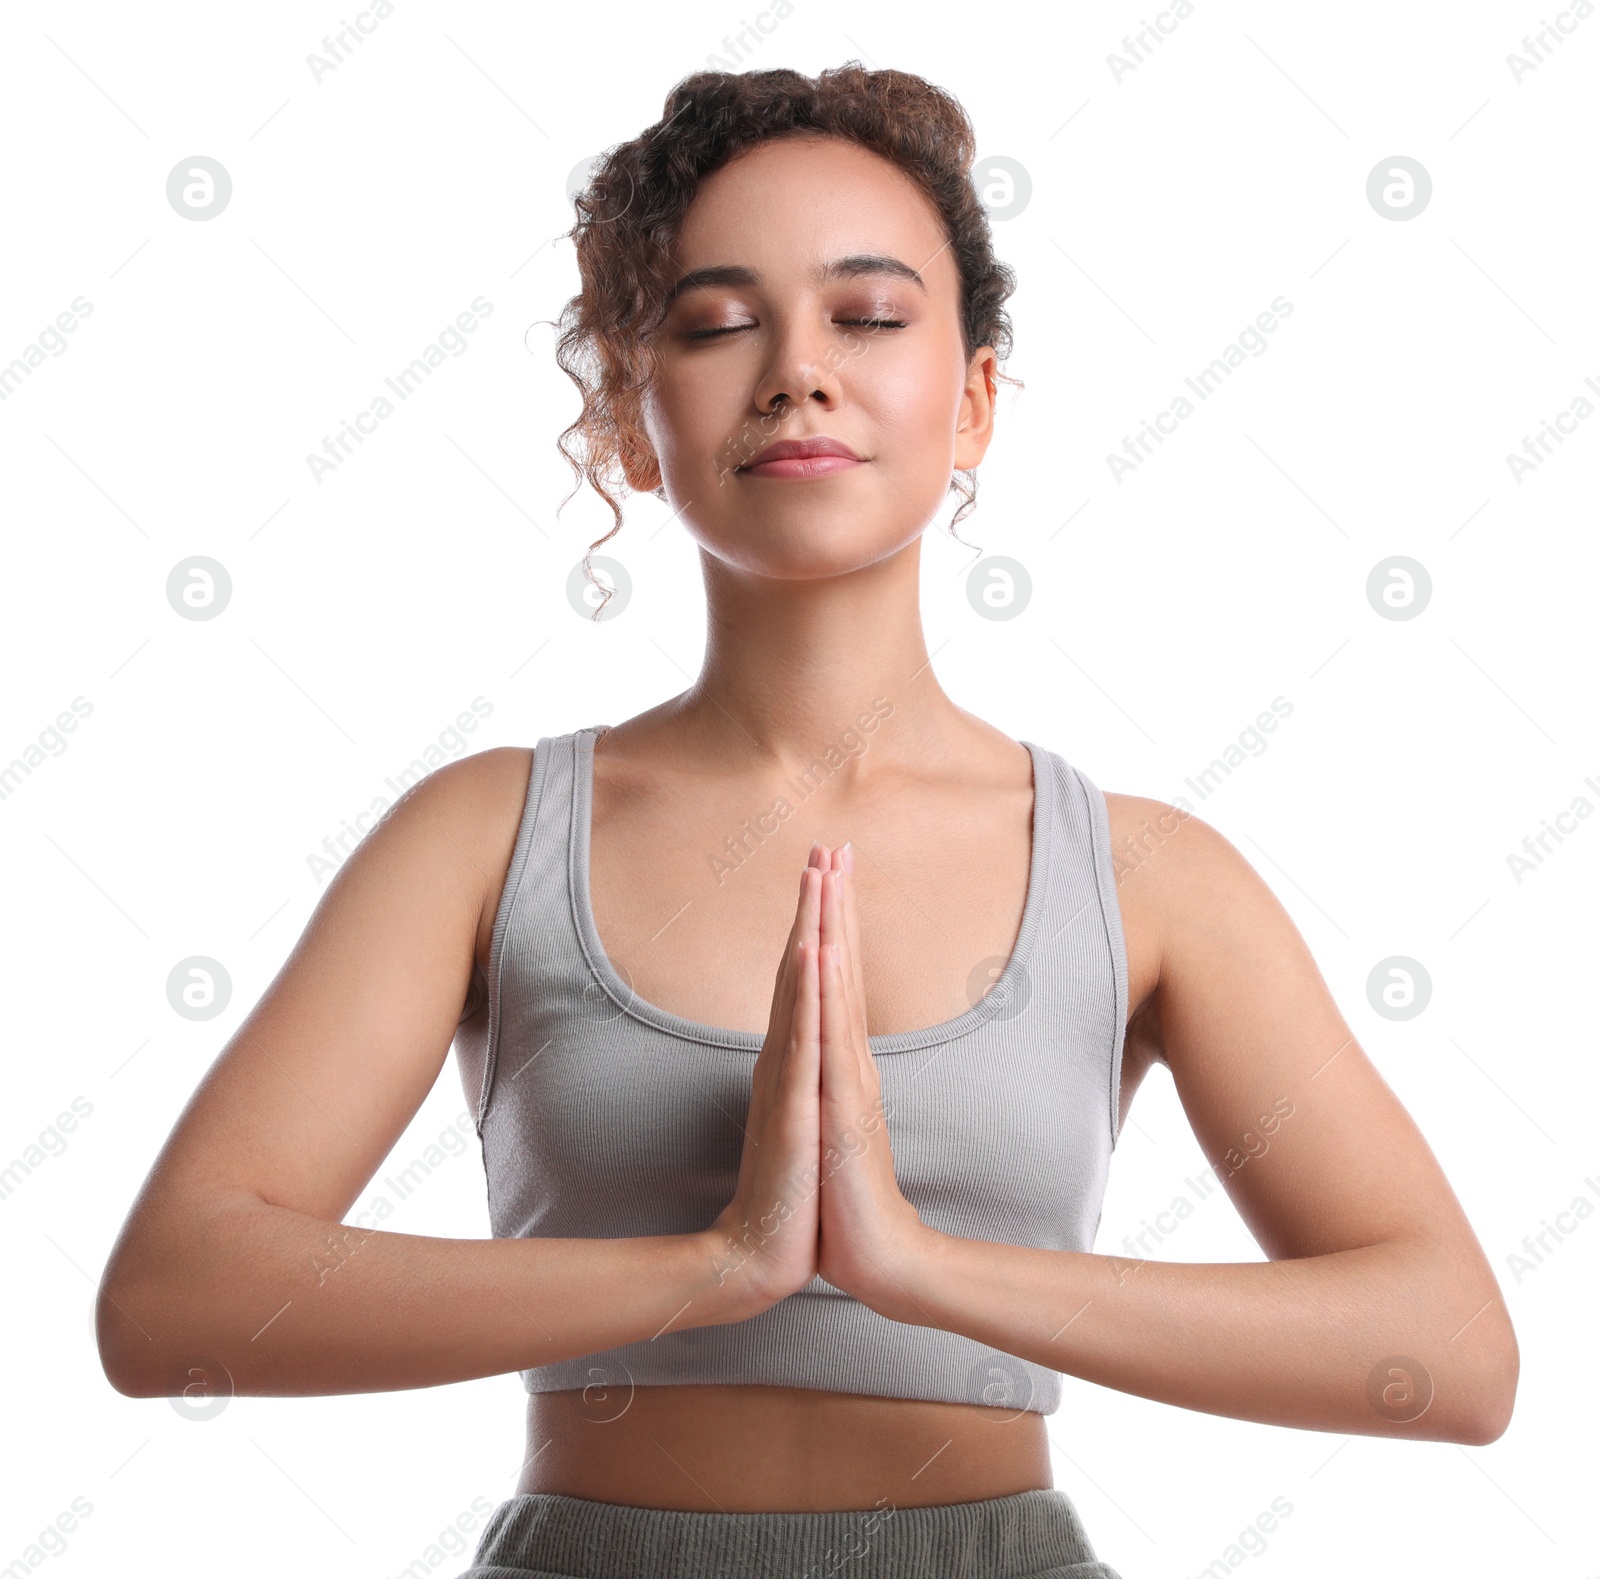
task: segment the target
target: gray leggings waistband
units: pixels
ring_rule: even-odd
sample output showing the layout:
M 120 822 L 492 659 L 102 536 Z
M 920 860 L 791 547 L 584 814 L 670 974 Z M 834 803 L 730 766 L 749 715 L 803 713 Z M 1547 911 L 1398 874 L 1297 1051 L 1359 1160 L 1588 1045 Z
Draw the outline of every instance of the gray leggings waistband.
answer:
M 1038 1489 L 986 1500 L 912 1507 L 881 1506 L 859 1511 L 718 1513 L 637 1507 L 547 1493 L 520 1494 L 500 1504 L 487 1522 L 471 1566 L 459 1579 L 773 1579 L 1064 1579 L 1119 1579 L 1112 1567 L 1098 1561 L 1073 1503 L 1058 1489 Z

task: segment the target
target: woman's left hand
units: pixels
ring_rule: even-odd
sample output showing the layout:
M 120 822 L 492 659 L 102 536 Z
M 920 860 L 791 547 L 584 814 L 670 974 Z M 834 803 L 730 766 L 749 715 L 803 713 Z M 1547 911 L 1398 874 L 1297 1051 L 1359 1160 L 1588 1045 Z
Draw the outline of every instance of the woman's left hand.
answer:
M 853 851 L 848 844 L 832 853 L 831 866 L 823 877 L 819 937 L 821 1104 L 818 1273 L 828 1282 L 893 1320 L 919 1321 L 909 1287 L 911 1271 L 934 1235 L 898 1188 L 878 1072 L 870 1050 L 853 875 Z

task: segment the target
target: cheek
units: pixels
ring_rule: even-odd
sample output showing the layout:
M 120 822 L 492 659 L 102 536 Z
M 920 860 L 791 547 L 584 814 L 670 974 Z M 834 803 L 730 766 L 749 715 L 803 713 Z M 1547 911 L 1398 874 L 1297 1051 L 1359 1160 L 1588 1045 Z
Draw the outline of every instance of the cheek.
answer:
M 952 456 L 960 396 L 959 371 L 946 356 L 873 356 L 870 350 L 857 362 L 852 394 L 873 415 L 873 425 L 885 438 L 885 453 L 881 458 L 897 470 L 947 466 Z
M 709 377 L 704 369 L 677 367 L 658 372 L 655 388 L 644 405 L 645 431 L 664 471 L 670 473 L 692 464 L 695 456 L 703 457 L 714 446 L 721 404 L 726 402 L 726 391 L 721 387 L 722 381 Z

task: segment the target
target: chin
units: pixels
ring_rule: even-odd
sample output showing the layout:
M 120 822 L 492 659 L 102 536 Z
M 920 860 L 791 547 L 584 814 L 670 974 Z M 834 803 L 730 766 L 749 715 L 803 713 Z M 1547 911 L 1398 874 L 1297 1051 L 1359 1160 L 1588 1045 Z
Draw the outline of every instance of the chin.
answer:
M 745 484 L 730 482 L 714 492 L 707 488 L 699 497 L 715 499 L 716 511 L 702 515 L 687 501 L 678 514 L 679 521 L 702 550 L 740 572 L 783 580 L 812 580 L 848 574 L 894 556 L 915 542 L 936 518 L 946 495 L 942 492 L 920 504 L 911 490 L 887 478 L 879 489 L 863 490 L 853 485 L 858 479 L 842 477 L 801 482 Z M 679 509 L 677 490 L 669 488 L 668 508 Z M 723 490 L 731 494 L 724 506 Z
M 747 518 L 735 526 L 719 522 L 711 530 L 691 523 L 690 534 L 705 552 L 742 573 L 780 580 L 819 580 L 849 574 L 893 557 L 918 540 L 929 522 L 912 523 L 902 520 L 868 524 L 852 511 L 806 512 L 804 519 Z

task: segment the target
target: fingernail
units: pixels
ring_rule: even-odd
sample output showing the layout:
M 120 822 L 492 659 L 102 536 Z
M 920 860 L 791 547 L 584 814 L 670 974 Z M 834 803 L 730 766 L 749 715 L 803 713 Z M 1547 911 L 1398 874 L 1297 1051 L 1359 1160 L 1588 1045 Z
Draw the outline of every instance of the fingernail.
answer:
M 842 848 L 843 866 L 846 871 L 853 872 L 854 866 L 854 859 L 853 844 L 848 840 Z

